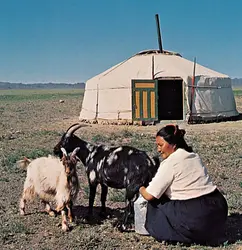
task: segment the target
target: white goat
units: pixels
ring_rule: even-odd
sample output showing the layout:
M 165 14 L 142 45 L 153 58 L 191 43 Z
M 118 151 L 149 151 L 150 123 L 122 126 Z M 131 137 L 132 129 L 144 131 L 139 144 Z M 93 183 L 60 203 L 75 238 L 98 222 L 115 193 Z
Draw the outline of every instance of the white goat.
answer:
M 69 228 L 67 224 L 66 213 L 66 208 L 68 211 L 68 217 L 71 223 L 72 221 L 72 203 L 76 197 L 78 193 L 79 189 L 79 183 L 77 174 L 76 169 L 77 160 L 79 160 L 76 154 L 80 149 L 78 146 L 68 157 L 66 150 L 63 148 L 61 148 L 63 155 L 62 159 L 55 157 L 49 155 L 48 157 L 42 157 L 35 159 L 32 161 L 25 157 L 24 160 L 17 161 L 17 165 L 22 168 L 27 169 L 27 176 L 24 184 L 24 188 L 19 207 L 21 215 L 25 215 L 25 207 L 26 201 L 32 200 L 37 194 L 46 207 L 46 211 L 52 216 L 56 214 L 51 210 L 49 202 L 51 201 L 55 201 L 57 206 L 56 209 L 57 212 L 61 211 L 62 219 L 62 230 L 66 232 Z

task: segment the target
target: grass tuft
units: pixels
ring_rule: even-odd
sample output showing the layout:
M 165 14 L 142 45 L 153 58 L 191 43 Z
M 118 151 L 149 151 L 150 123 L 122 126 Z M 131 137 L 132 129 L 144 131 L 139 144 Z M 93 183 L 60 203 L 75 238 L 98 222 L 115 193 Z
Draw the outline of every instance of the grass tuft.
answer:
M 9 154 L 2 158 L 1 163 L 2 166 L 8 171 L 18 172 L 18 170 L 15 164 L 16 164 L 17 161 L 23 159 L 24 155 L 25 156 L 28 158 L 33 159 L 44 156 L 47 156 L 52 153 L 50 150 L 44 149 L 33 149 L 32 151 L 22 150 L 18 150 L 14 152 L 9 153 Z
M 118 190 L 112 189 L 114 190 L 110 190 L 109 194 L 109 198 L 108 199 L 113 202 L 124 202 L 125 200 L 125 190 Z
M 32 232 L 30 228 L 25 226 L 22 222 L 16 221 L 11 221 L 11 222 L 5 225 L 0 225 L 0 229 L 1 233 L 2 234 L 6 235 L 19 233 L 22 234 L 31 234 Z

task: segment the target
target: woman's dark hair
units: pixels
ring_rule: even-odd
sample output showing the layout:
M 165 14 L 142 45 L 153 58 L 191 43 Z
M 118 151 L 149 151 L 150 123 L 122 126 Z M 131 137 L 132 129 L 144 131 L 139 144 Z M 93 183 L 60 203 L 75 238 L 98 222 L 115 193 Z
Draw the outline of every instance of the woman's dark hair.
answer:
M 163 137 L 165 141 L 167 141 L 169 144 L 176 145 L 176 148 L 181 148 L 187 151 L 188 152 L 193 152 L 193 151 L 192 147 L 188 146 L 184 138 L 184 136 L 186 132 L 184 129 L 179 129 L 178 125 L 167 125 L 159 130 L 156 135 L 157 136 Z

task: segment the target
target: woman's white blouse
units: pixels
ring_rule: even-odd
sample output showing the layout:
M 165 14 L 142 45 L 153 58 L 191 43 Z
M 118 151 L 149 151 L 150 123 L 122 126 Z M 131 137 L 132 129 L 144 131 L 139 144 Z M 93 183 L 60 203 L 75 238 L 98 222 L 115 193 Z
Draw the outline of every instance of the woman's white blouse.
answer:
M 153 196 L 158 199 L 164 194 L 168 196 L 171 200 L 185 200 L 198 197 L 212 192 L 217 188 L 212 182 L 207 172 L 207 170 L 197 153 L 190 153 L 184 150 L 179 148 L 173 153 L 169 157 L 162 161 L 155 176 L 149 184 L 146 191 Z

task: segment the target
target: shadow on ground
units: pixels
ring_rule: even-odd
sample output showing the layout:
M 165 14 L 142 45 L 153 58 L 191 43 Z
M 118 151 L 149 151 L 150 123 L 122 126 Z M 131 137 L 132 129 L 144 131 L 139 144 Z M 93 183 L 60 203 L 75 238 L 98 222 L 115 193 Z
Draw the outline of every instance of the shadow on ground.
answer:
M 214 118 L 212 119 L 194 118 L 193 120 L 189 120 L 188 123 L 191 124 L 201 124 L 212 123 L 216 123 L 230 121 L 241 121 L 242 119 L 242 113 L 240 113 L 236 116 L 230 117 L 220 117 L 220 116 L 215 119 Z
M 112 220 L 112 223 L 114 227 L 116 227 L 118 222 L 122 220 L 124 213 L 124 208 L 114 208 L 116 209 L 107 208 L 107 218 L 103 218 L 99 216 L 99 213 L 101 209 L 101 207 L 94 207 L 93 210 L 93 219 L 88 221 L 85 220 L 86 217 L 88 213 L 88 207 L 82 206 L 74 206 L 73 208 L 73 212 L 76 217 L 77 223 L 77 224 L 86 223 L 92 225 L 97 225 L 102 224 L 104 220 Z M 233 244 L 239 241 L 242 241 L 242 214 L 238 213 L 233 213 L 228 216 L 228 217 L 225 234 L 225 238 L 221 239 L 219 242 L 220 243 L 216 243 L 212 246 L 224 245 L 228 245 Z
M 237 241 L 242 241 L 242 214 L 238 213 L 233 213 L 229 216 L 228 217 L 226 229 L 226 237 L 229 244 L 232 244 L 236 242 Z
M 124 213 L 124 208 L 116 208 L 114 209 L 106 207 L 106 217 L 104 217 L 100 216 L 101 207 L 94 207 L 93 210 L 93 216 L 90 220 L 90 217 L 87 222 L 86 218 L 87 220 L 88 211 L 88 207 L 82 206 L 73 206 L 73 213 L 76 218 L 77 222 L 77 224 L 86 223 L 91 225 L 102 224 L 104 220 L 109 219 L 113 221 L 114 221 L 113 226 L 117 226 L 117 223 L 121 221 L 123 217 Z

